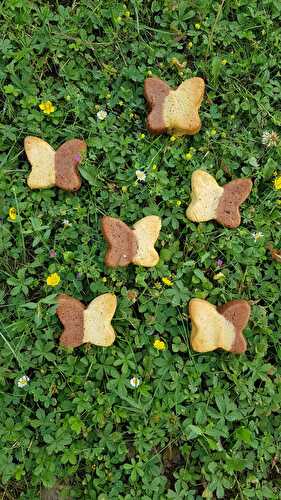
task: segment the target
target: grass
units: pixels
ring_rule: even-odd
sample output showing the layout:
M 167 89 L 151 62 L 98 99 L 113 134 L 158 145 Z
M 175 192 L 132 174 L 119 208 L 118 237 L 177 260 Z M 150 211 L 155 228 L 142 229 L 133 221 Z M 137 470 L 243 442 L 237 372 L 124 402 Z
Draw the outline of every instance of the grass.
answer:
M 33 2 L 25 0 L 11 0 L 2 4 L 0 76 L 3 94 L 0 145 L 0 276 L 1 280 L 0 309 L 1 458 L 0 467 L 2 499 L 62 497 L 66 498 L 117 499 L 279 499 L 281 486 L 280 465 L 280 326 L 280 263 L 273 259 L 269 247 L 280 248 L 280 193 L 272 184 L 280 172 L 281 142 L 267 148 L 261 141 L 264 130 L 279 132 L 281 123 L 280 98 L 280 3 L 274 0 L 200 1 L 162 0 L 125 2 Z M 143 95 L 143 81 L 150 74 L 159 76 L 173 86 L 192 76 L 204 77 L 207 93 L 201 108 L 202 130 L 195 136 L 171 140 L 169 136 L 152 137 L 145 128 L 146 107 Z M 199 355 L 189 347 L 190 327 L 186 306 L 192 297 L 204 298 L 216 304 L 243 297 L 252 303 L 252 315 L 245 333 L 248 343 L 246 355 L 234 356 L 222 351 Z M 65 292 L 87 303 L 106 290 L 117 293 L 118 308 L 113 321 L 118 341 L 109 349 L 84 346 L 69 352 L 57 345 L 62 328 L 55 313 L 57 293 Z M 71 137 L 85 138 L 89 150 L 82 168 L 83 186 L 77 194 L 54 190 L 29 191 L 26 181 L 30 168 L 23 150 L 23 140 L 28 134 L 44 138 L 55 148 Z M 108 271 L 103 264 L 105 245 L 100 228 L 100 217 L 105 214 L 120 217 L 130 225 L 149 213 L 162 216 L 162 228 L 157 247 L 161 257 L 159 265 L 152 269 L 133 267 Z M 211 222 L 196 225 L 186 219 L 185 210 L 190 198 L 190 180 L 193 170 L 204 167 L 221 185 L 237 177 L 250 176 L 255 183 L 250 198 L 242 205 L 242 226 L 231 231 Z M 62 277 L 59 286 L 52 288 L 46 285 L 46 277 L 55 271 Z M 55 113 L 44 115 L 38 104 L 50 100 L 56 108 Z M 18 379 L 25 374 L 31 379 L 25 388 L 17 387 Z M 165 351 L 157 351 L 152 344 L 158 338 L 166 343 Z M 136 169 L 146 172 L 145 183 L 136 182 Z M 129 382 L 134 375 L 142 381 L 134 390 Z M 105 121 L 96 119 L 99 110 L 108 111 Z M 11 207 L 17 208 L 15 221 L 8 216 Z M 163 285 L 165 276 L 172 281 L 172 286 Z

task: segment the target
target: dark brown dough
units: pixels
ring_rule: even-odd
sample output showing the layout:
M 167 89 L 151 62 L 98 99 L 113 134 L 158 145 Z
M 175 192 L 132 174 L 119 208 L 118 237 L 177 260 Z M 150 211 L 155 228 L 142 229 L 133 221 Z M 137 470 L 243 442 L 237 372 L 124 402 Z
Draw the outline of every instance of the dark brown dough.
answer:
M 233 324 L 236 334 L 235 340 L 233 344 L 230 352 L 237 353 L 237 354 L 242 353 L 246 351 L 247 345 L 246 340 L 242 333 L 248 322 L 250 316 L 251 308 L 249 304 L 246 300 L 234 300 L 222 305 L 217 307 L 217 311 L 224 316 L 225 319 Z
M 76 347 L 80 346 L 83 342 L 84 330 L 84 326 L 83 313 L 86 307 L 78 300 L 65 294 L 60 294 L 58 298 L 58 306 L 56 312 L 60 320 L 64 327 L 64 330 L 60 338 L 60 344 L 66 347 Z
M 107 216 L 104 216 L 101 221 L 102 229 L 104 237 L 108 244 L 108 249 L 105 258 L 105 264 L 109 267 L 115 267 L 120 266 L 124 267 L 130 264 L 137 252 L 138 245 L 137 244 L 137 240 L 133 230 L 128 227 L 125 223 L 118 219 Z
M 152 134 L 158 134 L 165 133 L 167 130 L 164 120 L 163 115 L 163 105 L 165 98 L 169 93 L 171 89 L 165 82 L 158 78 L 147 78 L 144 83 L 144 95 L 147 101 L 149 109 L 149 113 L 147 119 L 147 126 L 149 130 Z
M 77 191 L 81 186 L 81 180 L 80 176 L 78 172 L 78 166 L 81 160 L 82 155 L 84 155 L 86 151 L 87 147 L 86 143 L 82 140 L 76 139 L 71 140 L 67 141 L 59 147 L 55 154 L 55 176 L 56 186 L 67 191 Z
M 253 185 L 251 179 L 236 179 L 227 184 L 223 187 L 224 191 L 218 205 L 216 212 L 216 220 L 221 224 L 227 227 L 231 228 L 235 228 L 239 226 L 241 221 L 241 218 L 239 209 L 241 204 L 246 200 L 250 193 Z

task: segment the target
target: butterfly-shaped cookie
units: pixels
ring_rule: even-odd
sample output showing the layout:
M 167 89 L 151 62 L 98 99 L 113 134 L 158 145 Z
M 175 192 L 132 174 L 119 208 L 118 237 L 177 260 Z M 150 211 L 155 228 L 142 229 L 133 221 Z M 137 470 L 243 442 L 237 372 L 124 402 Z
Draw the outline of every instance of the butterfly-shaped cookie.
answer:
M 45 141 L 37 137 L 29 136 L 24 139 L 24 148 L 28 159 L 32 168 L 31 172 L 28 177 L 27 182 L 28 186 L 32 189 L 39 189 L 50 188 L 56 186 L 67 191 L 77 191 L 81 186 L 81 179 L 78 173 L 78 166 L 82 158 L 86 154 L 87 145 L 83 140 L 75 139 L 69 140 L 62 144 L 56 151 Z
M 107 347 L 112 345 L 115 339 L 115 332 L 111 325 L 111 321 L 115 312 L 117 304 L 117 300 L 115 295 L 110 293 L 106 293 L 95 298 L 87 307 L 78 300 L 65 294 L 58 295 L 58 306 L 56 312 L 65 329 L 60 338 L 60 344 L 66 347 L 77 347 L 88 342 L 97 346 Z
M 208 352 L 220 348 L 233 353 L 244 353 L 247 347 L 246 341 L 242 333 L 248 322 L 251 310 L 249 303 L 244 300 L 233 300 L 221 306 L 216 307 L 205 300 L 199 299 L 192 299 L 189 304 L 189 312 L 192 324 L 191 343 L 193 349 L 198 352 Z
M 198 112 L 200 106 L 204 95 L 205 82 L 202 78 L 195 77 L 184 81 L 176 90 L 172 90 L 165 82 L 158 78 L 153 77 L 145 79 L 144 86 L 144 94 L 148 104 L 149 110 L 147 121 L 147 126 L 150 132 L 154 134 L 168 133 L 177 136 L 197 134 L 201 127 L 201 121 Z
M 191 202 L 186 211 L 187 218 L 195 222 L 199 222 L 208 221 L 214 219 L 224 226 L 231 228 L 235 228 L 240 225 L 241 219 L 239 208 L 242 202 L 246 200 L 250 193 L 252 188 L 252 181 L 249 179 L 237 179 L 230 182 L 221 188 L 213 177 L 203 170 L 196 170 L 192 175 L 191 183 L 192 187 Z
M 152 267 L 156 265 L 159 260 L 159 255 L 153 247 L 159 235 L 161 227 L 161 219 L 157 216 L 148 216 L 141 219 L 130 229 L 125 223 L 118 219 L 108 216 L 104 216 L 101 221 L 103 234 L 108 244 L 108 249 L 105 258 L 105 264 L 109 267 L 127 266 L 131 263 L 141 266 Z

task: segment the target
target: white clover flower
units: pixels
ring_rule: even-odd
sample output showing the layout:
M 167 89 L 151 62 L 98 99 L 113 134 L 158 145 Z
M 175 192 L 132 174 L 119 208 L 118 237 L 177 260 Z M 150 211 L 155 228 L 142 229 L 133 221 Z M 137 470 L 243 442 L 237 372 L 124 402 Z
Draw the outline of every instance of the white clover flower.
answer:
M 136 172 L 135 173 L 138 181 L 145 181 L 146 177 L 146 176 L 145 172 L 140 170 L 136 170 Z
M 70 220 L 64 219 L 62 222 L 65 227 L 70 227 L 72 224 L 68 221 Z
M 140 387 L 139 386 L 141 382 L 141 380 L 137 377 L 135 376 L 131 378 L 130 381 L 130 385 L 134 388 Z
M 97 115 L 98 120 L 104 120 L 107 116 L 107 112 L 104 110 L 100 110 L 99 112 L 98 110 L 96 117 Z
M 279 137 L 277 133 L 273 131 L 269 132 L 270 131 L 265 131 L 262 135 L 262 144 L 268 148 L 271 147 L 278 145 Z
M 17 382 L 17 386 L 20 388 L 22 388 L 28 385 L 28 384 L 30 380 L 30 379 L 27 375 L 23 375 L 23 376 L 19 378 Z
M 261 232 L 255 232 L 257 233 L 252 233 L 252 235 L 255 241 L 257 241 L 263 237 L 263 233 Z

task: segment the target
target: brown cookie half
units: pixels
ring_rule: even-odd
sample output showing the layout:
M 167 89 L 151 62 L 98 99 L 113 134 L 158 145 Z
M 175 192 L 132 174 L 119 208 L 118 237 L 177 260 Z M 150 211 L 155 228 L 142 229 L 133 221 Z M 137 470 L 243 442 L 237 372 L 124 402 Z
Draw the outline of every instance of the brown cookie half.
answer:
M 76 347 L 80 346 L 83 342 L 84 330 L 84 324 L 83 313 L 86 307 L 78 300 L 65 294 L 60 294 L 58 297 L 58 306 L 56 312 L 60 320 L 64 327 L 64 330 L 60 338 L 60 344 L 66 347 Z
M 239 209 L 241 204 L 246 200 L 250 193 L 253 185 L 251 179 L 236 179 L 227 184 L 223 186 L 224 191 L 219 201 L 216 211 L 216 221 L 228 228 L 235 228 L 239 226 L 241 221 L 241 218 Z
M 62 144 L 55 153 L 55 178 L 56 186 L 67 191 L 77 191 L 81 186 L 81 180 L 80 176 L 78 172 L 78 166 L 81 161 L 82 157 L 86 152 L 87 146 L 85 141 L 77 139 L 72 139 Z
M 235 330 L 236 336 L 233 344 L 230 351 L 237 354 L 245 352 L 247 347 L 247 343 L 245 338 L 242 333 L 248 322 L 250 316 L 251 310 L 249 303 L 245 300 L 234 300 L 220 306 L 217 306 L 217 310 L 219 314 L 223 315 L 226 320 L 233 324 Z
M 151 77 L 146 79 L 144 83 L 144 95 L 146 100 L 148 104 L 149 112 L 147 119 L 147 126 L 149 130 L 152 134 L 159 134 L 167 132 L 167 127 L 164 120 L 163 111 L 163 106 L 165 98 L 170 92 L 170 86 L 160 79 L 155 77 Z
M 136 237 L 133 230 L 128 227 L 123 221 L 109 216 L 104 216 L 101 221 L 102 231 L 105 239 L 108 245 L 108 249 L 105 258 L 105 264 L 109 267 L 119 267 L 117 266 L 125 267 L 131 263 L 137 253 L 138 246 Z

